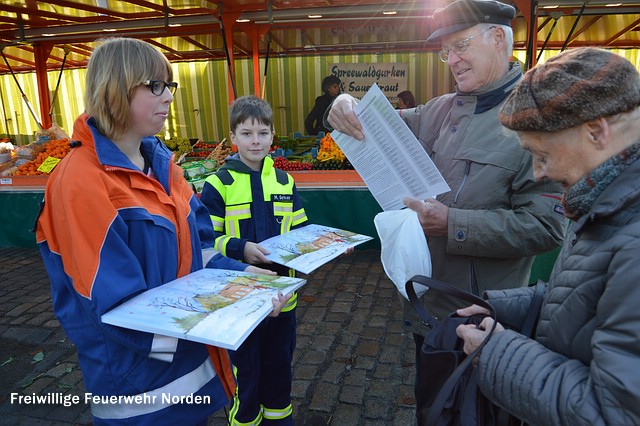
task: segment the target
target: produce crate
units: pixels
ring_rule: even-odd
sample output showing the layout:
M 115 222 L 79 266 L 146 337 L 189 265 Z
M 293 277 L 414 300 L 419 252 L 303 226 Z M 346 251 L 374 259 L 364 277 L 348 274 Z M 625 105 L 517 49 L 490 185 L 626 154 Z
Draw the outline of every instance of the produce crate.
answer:
M 206 179 L 207 176 L 203 176 L 201 177 L 196 179 L 192 179 L 188 180 L 188 182 L 191 186 L 194 191 L 194 192 L 198 193 L 198 194 L 202 192 L 202 189 L 205 183 Z
M 195 149 L 191 151 L 188 155 L 188 157 L 193 158 L 197 158 L 201 160 L 205 159 L 212 152 L 213 148 L 209 149 Z
M 311 170 L 307 171 L 293 171 L 289 172 L 293 178 L 298 188 L 316 188 L 339 187 L 366 187 L 366 186 L 359 174 L 354 170 Z
M 34 176 L 9 176 L 0 178 L 0 188 L 5 187 L 42 187 L 46 186 L 47 180 L 49 175 L 36 175 Z

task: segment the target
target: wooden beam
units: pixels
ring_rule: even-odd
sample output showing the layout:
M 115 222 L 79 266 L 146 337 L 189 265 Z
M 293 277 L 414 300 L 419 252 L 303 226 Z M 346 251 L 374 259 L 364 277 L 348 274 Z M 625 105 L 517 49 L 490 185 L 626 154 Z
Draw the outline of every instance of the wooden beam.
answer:
M 636 19 L 631 25 L 629 25 L 618 32 L 604 42 L 604 46 L 610 46 L 619 38 L 626 33 L 632 30 L 637 27 L 640 23 L 640 19 Z
M 51 108 L 47 75 L 47 60 L 54 44 L 48 43 L 42 43 L 40 44 L 34 45 L 34 50 L 36 66 L 36 75 L 41 119 L 40 121 L 43 129 L 49 129 L 52 125 L 50 114 L 50 108 Z

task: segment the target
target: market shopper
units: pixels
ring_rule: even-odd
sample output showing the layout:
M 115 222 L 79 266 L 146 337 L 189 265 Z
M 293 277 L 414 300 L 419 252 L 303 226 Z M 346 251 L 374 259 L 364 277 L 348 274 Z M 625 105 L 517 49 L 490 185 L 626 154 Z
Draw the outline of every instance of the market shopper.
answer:
M 518 132 L 523 147 L 532 153 L 536 179 L 548 178 L 561 183 L 564 188 L 563 203 L 567 217 L 571 219 L 570 229 L 549 281 L 534 341 L 500 326 L 480 354 L 477 367 L 481 389 L 492 400 L 529 424 L 542 425 L 640 425 L 640 347 L 637 343 L 640 326 L 640 312 L 636 304 L 640 297 L 640 185 L 640 73 L 629 61 L 609 51 L 593 48 L 581 48 L 561 53 L 529 71 L 507 99 L 499 116 L 504 126 Z M 527 306 L 531 298 L 530 289 L 514 289 L 486 293 L 501 322 L 521 324 L 521 306 Z M 465 341 L 465 350 L 468 354 L 486 334 L 485 330 L 460 327 L 457 332 Z M 493 320 L 486 319 L 481 328 L 489 329 Z M 478 310 L 470 308 L 459 313 L 467 315 Z
M 398 110 L 402 117 L 427 151 L 452 190 L 430 200 L 405 199 L 405 204 L 417 213 L 427 239 L 431 256 L 433 277 L 477 294 L 487 290 L 527 285 L 534 256 L 556 248 L 563 240 L 565 221 L 560 203 L 561 187 L 546 180 L 535 181 L 533 173 L 531 155 L 520 147 L 517 136 L 505 132 L 497 117 L 500 106 L 522 76 L 520 65 L 511 61 L 513 33 L 510 24 L 516 13 L 512 6 L 493 0 L 458 0 L 435 12 L 433 18 L 434 30 L 428 41 L 441 41 L 440 58 L 449 65 L 457 84 L 455 93 L 437 97 L 413 110 Z M 363 139 L 362 127 L 352 110 L 357 100 L 343 93 L 336 99 L 328 115 L 328 121 L 336 130 Z M 405 326 L 414 334 L 417 351 L 421 347 L 424 335 L 430 331 L 421 322 L 409 303 L 404 303 Z M 459 305 L 444 294 L 423 297 L 423 303 L 438 317 L 446 316 Z
M 226 351 L 193 342 L 111 326 L 101 322 L 101 315 L 139 293 L 200 269 L 208 262 L 208 266 L 239 270 L 247 269 L 247 265 L 224 257 L 218 253 L 203 259 L 203 248 L 213 247 L 214 237 L 208 213 L 184 179 L 181 168 L 172 162 L 171 153 L 155 135 L 162 129 L 177 85 L 172 79 L 172 69 L 166 58 L 150 44 L 136 39 L 116 38 L 102 41 L 92 54 L 86 71 L 85 112 L 74 123 L 72 150 L 57 166 L 48 179 L 43 207 L 37 223 L 37 240 L 51 283 L 54 312 L 76 347 L 87 393 L 108 399 L 109 403 L 92 403 L 93 425 L 207 424 L 207 417 L 228 402 L 236 387 Z M 163 397 L 195 397 L 204 403 L 168 403 Z M 248 270 L 267 272 L 251 265 Z
M 216 249 L 229 257 L 276 271 L 279 275 L 295 276 L 295 272 L 281 265 L 272 264 L 265 256 L 269 252 L 257 243 L 306 224 L 307 216 L 298 195 L 294 180 L 289 174 L 274 167 L 273 161 L 268 155 L 274 136 L 273 115 L 271 108 L 267 102 L 254 96 L 244 96 L 235 100 L 230 109 L 230 140 L 238 149 L 237 153 L 227 158 L 224 165 L 214 174 L 207 178 L 202 191 L 201 200 L 209 210 L 216 235 Z M 230 351 L 231 360 L 236 369 L 237 391 L 230 414 L 231 425 L 256 425 L 264 422 L 293 425 L 291 398 L 292 375 L 291 366 L 296 338 L 296 315 L 297 295 L 295 292 L 277 317 L 268 318 L 257 327 L 236 351 Z
M 324 78 L 322 82 L 322 89 L 324 94 L 316 98 L 314 106 L 305 119 L 305 130 L 308 135 L 316 135 L 321 132 L 328 133 L 328 129 L 324 125 L 323 118 L 326 110 L 340 93 L 341 80 L 336 75 L 329 75 Z
M 416 108 L 416 101 L 414 96 L 412 92 L 407 90 L 401 92 L 397 94 L 398 99 L 397 108 L 401 109 Z

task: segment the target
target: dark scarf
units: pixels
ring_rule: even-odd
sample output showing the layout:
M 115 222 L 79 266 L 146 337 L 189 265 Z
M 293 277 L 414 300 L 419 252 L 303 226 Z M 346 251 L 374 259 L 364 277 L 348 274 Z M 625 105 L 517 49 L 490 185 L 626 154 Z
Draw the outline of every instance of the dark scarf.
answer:
M 577 220 L 585 214 L 589 212 L 594 202 L 617 177 L 622 174 L 626 168 L 640 158 L 640 142 L 629 147 L 620 153 L 610 158 L 583 177 L 564 193 L 562 200 L 565 212 L 565 216 L 572 220 Z
M 493 108 L 501 103 L 511 92 L 516 83 L 519 81 L 522 76 L 519 72 L 518 74 L 508 81 L 502 86 L 487 93 L 481 94 L 477 96 L 477 102 L 474 114 L 481 114 Z

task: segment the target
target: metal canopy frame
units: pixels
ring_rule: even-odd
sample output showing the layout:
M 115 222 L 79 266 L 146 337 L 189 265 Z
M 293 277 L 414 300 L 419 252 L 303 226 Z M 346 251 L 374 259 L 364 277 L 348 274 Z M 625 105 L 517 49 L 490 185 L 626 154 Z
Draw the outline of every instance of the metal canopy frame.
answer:
M 265 34 L 270 34 L 272 56 L 312 55 L 345 51 L 361 52 L 418 51 L 433 50 L 439 47 L 426 42 L 433 10 L 449 2 L 444 0 L 222 0 L 23 0 L 0 0 L 0 44 L 14 72 L 36 71 L 35 45 L 51 46 L 44 67 L 49 70 L 60 69 L 64 56 L 64 45 L 70 46 L 71 50 L 66 60 L 66 68 L 85 67 L 96 39 L 110 35 L 127 36 L 145 39 L 161 49 L 171 61 L 226 59 L 220 21 L 224 16 L 235 16 L 225 23 L 234 58 L 251 58 L 257 45 L 251 37 L 255 32 L 262 34 L 257 43 L 258 55 L 265 57 L 268 44 Z M 640 2 L 625 1 L 610 7 L 603 6 L 616 1 L 532 0 L 513 0 L 520 12 L 514 21 L 515 47 L 520 50 L 526 47 L 529 36 L 528 26 L 533 8 L 536 18 L 536 39 L 545 40 L 549 34 L 550 23 L 557 17 L 557 26 L 547 42 L 546 49 L 560 49 L 565 43 L 568 29 L 574 25 L 577 16 L 584 5 L 583 15 L 568 43 L 569 47 L 588 45 L 622 48 L 640 48 Z M 0 74 L 10 72 L 4 64 L 0 64 Z M 317 19 L 309 19 L 312 14 L 323 16 Z
M 249 58 L 253 60 L 255 92 L 260 94 L 260 58 L 272 57 L 348 53 L 420 52 L 438 50 L 439 46 L 426 41 L 431 30 L 433 10 L 448 4 L 448 0 L 24 0 L 0 0 L 0 48 L 8 63 L 0 63 L 0 74 L 36 71 L 38 83 L 43 124 L 47 126 L 49 106 L 46 72 L 55 70 L 85 67 L 97 39 L 109 36 L 125 36 L 143 39 L 157 47 L 173 62 L 201 60 L 227 60 L 232 78 L 235 58 Z M 538 49 L 559 50 L 564 47 L 593 46 L 636 49 L 640 47 L 640 1 L 592 0 L 511 0 L 519 12 L 513 22 L 515 49 L 527 50 L 527 66 L 535 65 Z M 309 15 L 322 15 L 313 20 Z

